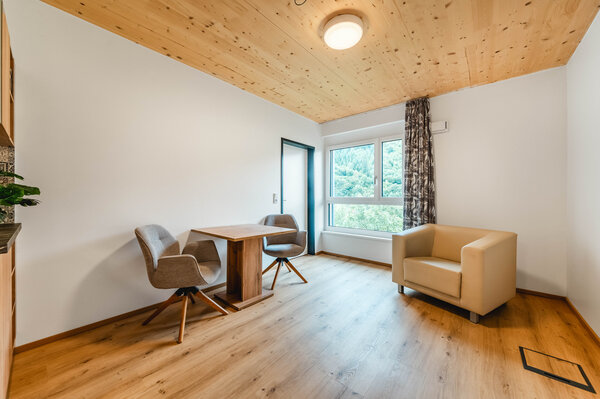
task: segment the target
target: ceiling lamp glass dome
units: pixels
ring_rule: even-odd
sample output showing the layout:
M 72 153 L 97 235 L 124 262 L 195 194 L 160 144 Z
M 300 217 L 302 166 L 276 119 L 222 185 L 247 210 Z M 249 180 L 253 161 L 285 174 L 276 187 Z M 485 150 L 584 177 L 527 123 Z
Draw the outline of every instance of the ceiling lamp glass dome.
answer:
M 359 42 L 363 35 L 363 21 L 357 16 L 349 14 L 343 14 L 335 17 L 328 21 L 324 27 L 324 41 L 331 49 L 341 50 L 351 48 Z

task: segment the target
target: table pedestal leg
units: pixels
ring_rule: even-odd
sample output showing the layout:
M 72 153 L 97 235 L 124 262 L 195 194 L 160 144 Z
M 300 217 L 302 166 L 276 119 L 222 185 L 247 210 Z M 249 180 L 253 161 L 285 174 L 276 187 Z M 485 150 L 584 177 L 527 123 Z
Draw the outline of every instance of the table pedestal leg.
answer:
M 262 238 L 254 238 L 241 241 L 228 241 L 227 260 L 227 291 L 215 294 L 220 299 L 235 309 L 240 310 L 273 295 L 273 291 L 262 289 Z

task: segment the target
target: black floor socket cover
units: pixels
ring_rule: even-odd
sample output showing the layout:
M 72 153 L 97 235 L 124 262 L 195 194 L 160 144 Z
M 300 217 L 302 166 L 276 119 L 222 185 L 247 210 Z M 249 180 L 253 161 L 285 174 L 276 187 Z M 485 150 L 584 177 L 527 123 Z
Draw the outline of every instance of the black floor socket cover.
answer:
M 567 384 L 595 394 L 596 392 L 588 378 L 583 369 L 579 364 L 571 362 L 567 360 L 556 357 L 549 355 L 527 348 L 520 346 L 519 347 L 523 365 L 525 369 L 544 376 Z M 537 353 L 547 357 L 568 363 L 577 367 L 587 385 L 581 383 L 549 372 L 544 370 L 539 369 L 527 364 L 527 360 L 525 354 L 525 350 Z

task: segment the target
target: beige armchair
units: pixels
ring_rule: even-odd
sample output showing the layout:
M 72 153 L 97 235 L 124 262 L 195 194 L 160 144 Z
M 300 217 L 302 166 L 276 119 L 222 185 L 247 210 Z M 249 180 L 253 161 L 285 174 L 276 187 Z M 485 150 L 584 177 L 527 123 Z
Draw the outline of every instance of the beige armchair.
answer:
M 516 259 L 517 237 L 516 233 L 470 228 L 428 224 L 392 235 L 392 279 L 398 286 L 398 291 L 403 294 L 405 286 L 455 305 L 470 311 L 470 320 L 475 323 L 479 323 L 479 318 L 505 303 L 516 295 Z

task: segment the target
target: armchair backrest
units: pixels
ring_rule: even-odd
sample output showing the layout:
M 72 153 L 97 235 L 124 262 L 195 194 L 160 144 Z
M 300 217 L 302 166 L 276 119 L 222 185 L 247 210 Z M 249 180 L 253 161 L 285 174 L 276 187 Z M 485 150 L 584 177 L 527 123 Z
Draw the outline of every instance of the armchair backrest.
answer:
M 435 225 L 435 230 L 432 251 L 432 256 L 457 262 L 461 262 L 461 251 L 464 246 L 483 237 L 491 232 L 490 230 L 440 225 Z
M 135 229 L 135 234 L 143 254 L 145 260 L 148 276 L 151 282 L 158 263 L 158 259 L 163 256 L 178 255 L 180 254 L 180 248 L 179 243 L 164 227 L 157 225 L 146 225 Z
M 289 214 L 273 214 L 269 215 L 265 218 L 264 225 L 274 226 L 293 229 L 298 231 L 298 225 L 293 215 Z M 284 234 L 268 237 L 266 237 L 267 245 L 278 244 L 287 244 L 296 243 L 297 234 L 295 231 L 294 233 Z

